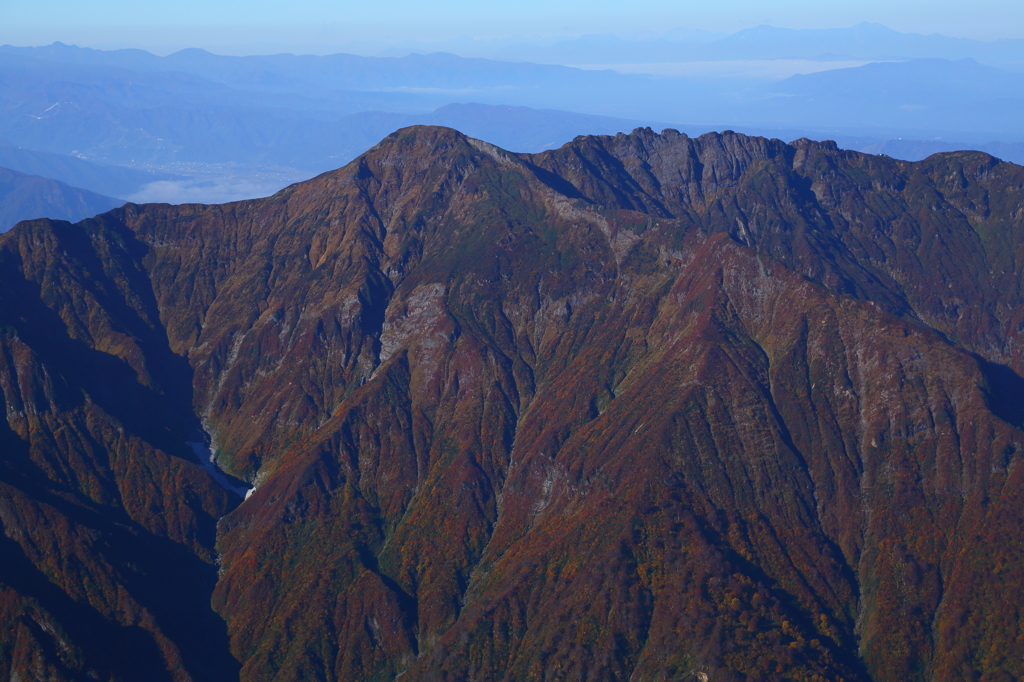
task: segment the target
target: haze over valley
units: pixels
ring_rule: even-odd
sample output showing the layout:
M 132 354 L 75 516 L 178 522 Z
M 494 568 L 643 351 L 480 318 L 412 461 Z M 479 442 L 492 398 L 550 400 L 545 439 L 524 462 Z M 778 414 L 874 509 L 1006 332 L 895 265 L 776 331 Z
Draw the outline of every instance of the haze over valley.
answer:
M 678 30 L 642 36 L 589 35 L 571 39 L 452 40 L 438 43 L 350 44 L 374 54 L 224 56 L 189 48 L 162 57 L 139 49 L 101 50 L 63 45 L 0 48 L 0 138 L 0 166 L 69 183 L 82 189 L 137 202 L 220 202 L 268 195 L 289 184 L 341 166 L 397 128 L 417 124 L 450 126 L 513 151 L 534 152 L 558 147 L 578 135 L 615 133 L 639 127 L 674 128 L 692 135 L 726 129 L 790 140 L 802 137 L 836 140 L 841 146 L 915 161 L 937 151 L 980 149 L 1012 161 L 1024 161 L 1024 40 L 984 41 L 900 33 L 873 23 L 845 29 L 791 30 L 761 26 L 731 34 Z M 76 161 L 92 164 L 90 172 L 70 172 Z

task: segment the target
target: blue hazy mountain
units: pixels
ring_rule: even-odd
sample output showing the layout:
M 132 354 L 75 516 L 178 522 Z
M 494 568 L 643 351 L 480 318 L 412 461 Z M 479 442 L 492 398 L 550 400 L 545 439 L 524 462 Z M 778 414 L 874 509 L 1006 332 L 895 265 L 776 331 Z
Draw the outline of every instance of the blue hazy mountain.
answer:
M 427 54 L 442 51 L 469 57 L 535 62 L 545 64 L 611 64 L 645 62 L 670 62 L 701 53 L 700 47 L 727 37 L 729 34 L 692 30 L 677 29 L 663 33 L 648 35 L 589 34 L 571 38 L 561 37 L 537 39 L 518 38 L 478 39 L 463 38 L 431 43 L 409 41 L 393 45 L 377 43 L 356 43 L 351 45 L 355 52 L 362 54 L 371 53 L 381 56 L 401 56 L 412 53 Z
M 337 144 L 342 144 L 343 136 L 351 140 L 350 152 L 344 157 L 346 161 L 374 144 L 383 136 L 399 128 L 415 125 L 433 125 L 454 128 L 472 137 L 488 140 L 505 149 L 526 152 L 537 152 L 557 147 L 582 134 L 613 134 L 644 126 L 653 126 L 659 130 L 670 125 L 652 122 L 515 106 L 504 106 L 469 103 L 447 105 L 427 114 L 417 115 L 398 114 L 383 112 L 366 112 L 349 116 L 338 123 L 338 129 L 344 133 L 336 136 Z
M 125 201 L 104 196 L 54 180 L 26 174 L 0 167 L 0 232 L 6 231 L 22 220 L 47 217 L 75 222 L 123 205 Z
M 424 115 L 447 104 L 465 102 L 569 111 L 639 121 L 659 120 L 682 124 L 856 127 L 884 139 L 917 130 L 1011 135 L 1019 131 L 1019 100 L 1024 94 L 1024 75 L 970 61 L 933 59 L 873 64 L 794 77 L 768 87 L 708 83 L 679 78 L 656 78 L 542 65 L 463 58 L 448 54 L 379 58 L 350 55 L 229 57 L 189 49 L 162 58 L 139 50 L 98 51 L 57 44 L 42 48 L 3 48 L 0 52 L 1 101 L 6 105 L 0 116 L 0 134 L 22 146 L 117 163 L 213 162 L 233 159 L 250 163 L 294 163 L 274 149 L 291 144 L 294 157 L 305 157 L 304 144 L 335 137 L 346 115 L 371 111 Z M 985 102 L 983 110 L 969 104 Z
M 421 122 L 460 128 L 470 134 L 496 140 L 498 144 L 520 151 L 536 151 L 567 142 L 575 136 L 592 132 L 613 133 L 647 123 L 643 121 L 520 107 L 457 103 L 421 114 L 372 111 L 346 115 L 329 122 L 317 117 L 302 118 L 271 110 L 236 107 L 193 107 L 163 106 L 133 109 L 68 89 L 54 97 L 57 105 L 46 111 L 46 100 L 9 107 L 0 114 L 0 126 L 8 138 L 17 139 L 20 145 L 50 151 L 49 160 L 58 154 L 78 154 L 103 163 L 175 167 L 187 172 L 187 165 L 227 163 L 282 166 L 318 172 L 340 166 L 397 128 Z M 20 150 L 0 149 L 0 159 L 19 155 Z M 25 164 L 20 167 L 54 176 L 58 174 Z M 32 103 L 39 115 L 25 115 Z
M 628 130 L 656 117 L 631 118 L 625 123 L 606 121 L 580 113 L 532 112 L 522 107 L 553 109 L 548 103 L 599 111 L 617 110 L 619 102 L 651 102 L 651 111 L 667 112 L 678 95 L 646 78 L 621 76 L 614 73 L 460 58 L 449 55 L 413 56 L 397 60 L 341 56 L 305 59 L 284 54 L 270 58 L 220 57 L 194 49 L 164 59 L 138 51 L 101 52 L 57 45 L 33 50 L 0 50 L 0 133 L 16 146 L 106 163 L 167 168 L 170 164 L 227 163 L 278 165 L 321 171 L 364 150 L 392 129 L 374 128 L 372 136 L 359 133 L 369 120 L 389 120 L 387 116 L 365 115 L 366 111 L 389 112 L 393 121 L 413 115 L 427 116 L 428 122 L 443 123 L 453 109 L 429 117 L 429 113 L 454 102 L 512 103 L 491 112 L 480 108 L 463 110 L 458 124 L 470 130 L 493 130 L 492 138 L 524 151 L 568 140 L 585 132 Z M 159 69 L 153 64 L 194 69 L 207 75 Z M 272 79 L 263 67 L 278 69 Z M 30 58 L 29 53 L 56 59 Z
M 756 104 L 756 109 L 739 109 L 735 115 L 750 121 L 755 115 L 763 121 L 788 125 L 820 125 L 824 123 L 838 128 L 934 131 L 966 131 L 976 135 L 1001 134 L 1018 139 L 1024 138 L 1024 75 L 980 64 L 974 60 L 921 59 L 904 62 L 874 63 L 854 68 L 840 69 L 792 77 L 769 88 Z
M 177 179 L 175 175 L 164 173 L 153 173 L 123 166 L 96 164 L 77 157 L 25 149 L 16 147 L 8 141 L 0 138 L 0 167 L 30 175 L 53 179 L 69 185 L 112 197 L 128 197 L 152 182 Z
M 196 190 L 196 176 L 207 186 L 268 188 L 340 166 L 398 127 L 417 124 L 450 126 L 515 151 L 533 152 L 559 145 L 580 134 L 625 132 L 639 126 L 675 127 L 691 135 L 728 128 L 785 139 L 834 139 L 853 149 L 888 144 L 886 153 L 920 155 L 936 137 L 976 147 L 1004 144 L 1005 158 L 1018 159 L 1013 145 L 1024 140 L 1024 74 L 969 58 L 887 61 L 796 76 L 773 83 L 649 76 L 434 53 L 395 57 L 280 55 L 231 57 L 192 48 L 161 57 L 141 50 L 91 50 L 57 43 L 40 48 L 0 47 L 0 134 L 12 144 L 0 148 L 0 165 L 53 178 L 108 195 L 206 201 Z M 705 36 L 616 39 L 622 45 L 664 44 L 692 58 L 794 58 L 879 55 L 891 59 L 914 54 L 1011 53 L 1020 46 L 1014 41 L 981 42 L 902 34 L 873 24 L 839 30 L 797 31 L 760 27 L 722 38 Z M 87 180 L 102 164 L 130 166 L 136 176 Z M 599 36 L 549 43 L 548 48 L 572 44 L 596 50 L 611 39 Z M 167 181 L 164 194 L 130 191 Z M 886 142 L 900 138 L 923 142 L 915 147 Z M 209 196 L 242 198 L 230 189 Z M 73 165 L 69 158 L 94 164 L 91 169 Z M 167 174 L 186 176 L 180 187 Z M 139 170 L 158 171 L 147 182 Z M 29 160 L 24 156 L 36 152 L 52 155 Z
M 1024 164 L 1024 143 L 991 142 L 978 144 L 938 139 L 919 140 L 899 138 L 875 142 L 860 147 L 859 151 L 875 154 L 882 154 L 895 158 L 912 161 L 918 161 L 937 153 L 971 149 L 985 152 L 1003 160 L 1018 164 Z
M 350 46 L 356 50 L 398 56 L 412 52 L 424 54 L 441 50 L 467 56 L 563 64 L 605 64 L 652 63 L 719 60 L 834 59 L 876 60 L 930 58 L 959 59 L 970 57 L 983 62 L 1024 64 L 1024 40 L 1012 39 L 989 41 L 954 38 L 938 34 L 926 35 L 899 32 L 878 24 L 865 22 L 852 27 L 824 29 L 789 29 L 763 25 L 730 34 L 717 34 L 698 31 L 675 31 L 637 36 L 603 34 L 564 38 L 543 39 L 509 38 L 485 40 L 458 39 L 441 42 L 404 43 L 386 47 L 382 44 L 356 43 Z
M 260 99 L 260 106 L 308 110 L 316 107 L 307 98 L 315 98 L 317 105 L 334 112 L 352 113 L 372 106 L 411 114 L 449 103 L 453 96 L 491 103 L 504 103 L 509 95 L 519 102 L 540 105 L 556 102 L 569 103 L 581 95 L 587 102 L 611 98 L 609 93 L 650 90 L 649 79 L 623 75 L 608 71 L 594 71 L 561 66 L 461 57 L 448 53 L 412 54 L 401 57 L 367 57 L 343 53 L 325 56 L 284 54 L 240 57 L 216 55 L 201 49 L 185 49 L 162 58 L 140 50 L 103 51 L 57 44 L 32 48 L 0 47 L 0 67 L 35 71 L 33 78 L 51 78 L 45 65 L 59 64 L 75 70 L 74 83 L 83 82 L 83 70 L 90 70 L 100 78 L 122 82 L 127 73 L 138 74 L 130 100 L 143 103 L 141 89 L 159 82 L 161 90 L 178 92 L 182 83 L 207 103 L 255 104 L 252 93 L 280 93 L 288 97 Z
M 869 60 L 934 58 L 953 59 L 973 58 L 981 61 L 1014 62 L 1024 61 L 1024 40 L 1012 39 L 989 41 L 954 38 L 938 34 L 926 35 L 899 32 L 878 24 L 865 22 L 849 28 L 827 29 L 789 29 L 763 25 L 741 31 L 708 44 L 690 48 L 690 53 L 703 59 L 801 59 L 848 58 Z

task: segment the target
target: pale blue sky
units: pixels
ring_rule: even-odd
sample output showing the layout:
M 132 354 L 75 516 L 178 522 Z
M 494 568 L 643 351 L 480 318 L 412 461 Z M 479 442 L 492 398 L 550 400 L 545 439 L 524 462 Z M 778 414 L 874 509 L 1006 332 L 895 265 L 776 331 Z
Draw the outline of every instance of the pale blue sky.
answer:
M 424 2 L 420 0 L 205 0 L 0 0 L 0 43 L 27 45 L 60 41 L 95 46 L 128 45 L 151 48 L 191 45 L 206 47 L 272 44 L 317 45 L 342 44 L 355 40 L 397 41 L 406 40 L 432 41 L 464 36 L 488 38 L 516 35 L 533 36 L 666 30 L 679 27 L 731 32 L 763 23 L 792 28 L 846 27 L 863 21 L 882 23 L 896 30 L 986 39 L 1024 36 L 1024 3 L 1019 0 L 858 0 L 854 1 L 788 0 L 769 2 L 754 0 L 527 0 L 500 3 L 459 0 Z

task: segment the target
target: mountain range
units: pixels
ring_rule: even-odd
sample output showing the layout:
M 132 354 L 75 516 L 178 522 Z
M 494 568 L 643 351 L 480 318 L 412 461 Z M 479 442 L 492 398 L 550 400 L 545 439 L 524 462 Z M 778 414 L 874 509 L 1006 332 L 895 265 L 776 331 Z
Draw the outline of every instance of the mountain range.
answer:
M 641 129 L 613 136 L 582 136 L 555 150 L 519 155 L 445 127 L 397 130 L 347 165 L 262 199 L 222 205 L 127 205 L 80 223 L 31 220 L 0 237 L 0 377 L 7 417 L 0 424 L 0 677 L 53 680 L 704 680 L 1019 680 L 1024 567 L 1022 300 L 1024 169 L 978 152 L 943 153 L 917 163 L 841 150 L 834 143 Z
M 1017 122 L 1024 111 L 1024 74 L 1006 71 L 983 65 L 972 59 L 953 61 L 934 59 L 920 59 L 904 62 L 875 63 L 856 68 L 841 69 L 794 76 L 773 86 L 775 97 L 759 103 L 761 120 L 785 124 L 814 125 L 826 120 L 836 128 L 856 129 L 868 122 L 875 126 L 882 122 L 889 128 L 907 130 L 969 130 L 1014 136 L 1009 141 L 1020 141 Z
M 920 160 L 931 151 L 971 148 L 989 151 L 1010 161 L 1023 161 L 1024 82 L 1014 41 L 987 43 L 899 33 L 873 24 L 844 29 L 805 31 L 760 27 L 728 36 L 676 31 L 646 39 L 600 36 L 532 43 L 535 47 L 589 49 L 605 56 L 580 68 L 567 66 L 571 51 L 537 58 L 563 61 L 556 64 L 501 60 L 436 52 L 371 56 L 353 54 L 224 56 L 193 48 L 161 57 L 142 50 L 94 50 L 56 43 L 42 47 L 0 46 L 0 133 L 10 144 L 0 147 L 0 166 L 61 181 L 97 193 L 140 201 L 215 203 L 272 194 L 280 188 L 347 163 L 398 126 L 445 125 L 519 152 L 533 153 L 558 147 L 581 134 L 609 134 L 645 126 L 680 129 L 693 137 L 712 130 L 732 129 L 769 137 L 835 139 L 841 146 Z M 664 46 L 662 57 L 644 57 L 687 68 L 631 72 L 642 55 L 616 52 L 619 48 L 645 48 Z M 511 48 L 525 43 L 507 40 L 487 45 Z M 458 42 L 470 54 L 483 44 Z
M 583 132 L 604 132 L 608 127 L 666 122 L 693 134 L 721 126 L 792 129 L 838 136 L 922 139 L 942 137 L 972 144 L 1024 141 L 1019 123 L 1024 105 L 1024 75 L 967 59 L 956 61 L 935 58 L 872 64 L 795 76 L 773 83 L 748 83 L 691 78 L 632 75 L 557 66 L 472 59 L 443 54 L 380 58 L 350 55 L 226 57 L 189 49 L 162 58 L 139 50 L 98 51 L 55 44 L 44 48 L 0 48 L 0 79 L 4 84 L 0 134 L 19 147 L 166 172 L 188 164 L 231 163 L 322 172 L 365 150 L 386 131 L 360 134 L 365 117 L 381 112 L 420 117 L 404 123 L 466 125 L 466 111 L 456 120 L 444 120 L 445 106 L 471 104 L 509 107 L 520 116 L 503 115 L 503 144 L 519 151 L 537 151 L 537 138 L 556 146 Z M 496 128 L 478 107 L 475 125 Z M 549 110 L 541 117 L 524 115 L 528 108 Z
M 604 65 L 608 64 L 764 60 L 818 60 L 859 59 L 868 61 L 937 58 L 952 60 L 971 58 L 984 62 L 1018 67 L 1024 66 L 1024 39 L 1006 39 L 987 41 L 899 32 L 876 23 L 864 22 L 847 28 L 793 29 L 762 25 L 729 34 L 679 30 L 641 35 L 598 34 L 544 39 L 508 38 L 485 40 L 460 39 L 430 43 L 409 42 L 398 45 L 355 43 L 350 46 L 353 50 L 395 56 L 412 52 L 427 53 L 443 51 L 470 57 L 529 61 L 543 63 Z

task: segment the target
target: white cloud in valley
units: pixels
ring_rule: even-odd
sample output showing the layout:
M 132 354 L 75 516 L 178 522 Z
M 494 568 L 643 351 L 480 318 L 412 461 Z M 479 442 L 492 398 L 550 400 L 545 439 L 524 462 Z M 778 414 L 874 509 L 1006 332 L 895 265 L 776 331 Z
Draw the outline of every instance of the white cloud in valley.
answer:
M 271 196 L 285 186 L 278 183 L 259 182 L 248 178 L 227 177 L 227 178 L 206 179 L 199 181 L 191 179 L 181 180 L 165 180 L 153 182 L 146 185 L 139 191 L 127 199 L 135 203 L 157 203 L 180 204 L 192 203 L 215 204 Z

